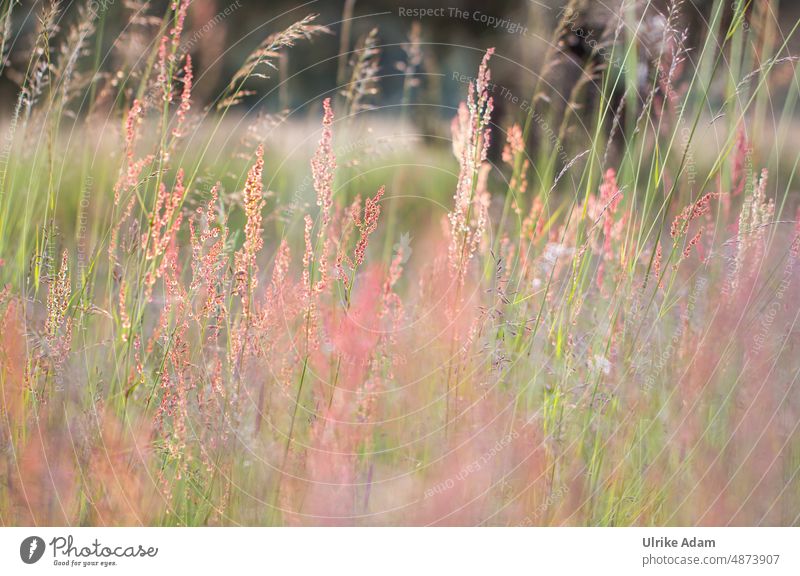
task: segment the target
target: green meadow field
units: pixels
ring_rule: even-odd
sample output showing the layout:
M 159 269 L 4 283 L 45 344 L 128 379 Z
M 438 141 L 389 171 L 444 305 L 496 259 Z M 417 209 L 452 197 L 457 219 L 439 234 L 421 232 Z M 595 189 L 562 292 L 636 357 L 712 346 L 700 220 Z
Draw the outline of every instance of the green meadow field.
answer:
M 297 525 L 614 526 L 797 526 L 800 522 L 800 250 L 796 34 L 798 21 L 774 1 L 611 3 L 597 18 L 591 2 L 516 3 L 498 20 L 470 17 L 402 12 L 381 2 L 265 6 L 248 2 L 0 2 L 0 526 L 293 526 Z M 444 36 L 444 28 L 470 25 L 481 35 Z

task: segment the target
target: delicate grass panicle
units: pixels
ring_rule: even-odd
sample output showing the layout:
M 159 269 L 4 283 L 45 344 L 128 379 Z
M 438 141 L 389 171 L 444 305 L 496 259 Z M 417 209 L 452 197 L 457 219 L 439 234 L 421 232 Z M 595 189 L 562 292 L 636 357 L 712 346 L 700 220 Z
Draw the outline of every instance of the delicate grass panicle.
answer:
M 17 20 L 4 21 L 0 66 L 22 86 L 0 164 L 0 514 L 5 525 L 555 525 L 798 524 L 800 491 L 797 299 L 800 295 L 794 132 L 798 91 L 794 64 L 763 3 L 711 2 L 710 30 L 685 30 L 679 1 L 662 17 L 647 3 L 629 4 L 596 32 L 596 44 L 575 36 L 582 9 L 573 1 L 550 33 L 550 46 L 519 65 L 503 47 L 439 58 L 444 47 L 424 21 L 414 21 L 408 44 L 387 48 L 370 25 L 360 39 L 339 38 L 338 85 L 326 84 L 330 98 L 297 93 L 310 70 L 321 87 L 330 55 L 312 65 L 287 50 L 326 51 L 329 31 L 311 15 L 260 42 L 215 98 L 210 92 L 214 43 L 209 35 L 197 44 L 199 10 L 187 0 L 174 0 L 161 18 L 143 3 L 118 30 L 110 17 L 75 21 L 66 4 L 53 3 L 42 15 L 26 59 L 9 48 Z M 440 115 L 452 91 L 436 62 L 459 62 L 471 57 L 478 71 L 452 117 L 449 148 Z M 109 75 L 99 54 L 112 30 L 121 34 L 109 57 L 121 73 Z M 232 48 L 231 20 L 214 20 L 213 41 Z M 279 102 L 286 113 L 258 115 L 240 104 L 270 107 Z M 429 138 L 407 140 L 411 125 L 419 120 Z M 537 71 L 522 107 L 525 69 Z M 771 115 L 766 106 L 784 94 L 783 112 Z M 401 107 L 397 113 L 391 87 L 402 84 Z

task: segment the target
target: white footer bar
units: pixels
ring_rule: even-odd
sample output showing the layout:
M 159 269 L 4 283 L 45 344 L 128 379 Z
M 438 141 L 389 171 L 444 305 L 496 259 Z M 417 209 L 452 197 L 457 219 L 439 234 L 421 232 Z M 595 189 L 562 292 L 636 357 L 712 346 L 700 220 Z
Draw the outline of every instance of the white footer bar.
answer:
M 442 574 L 460 575 L 597 573 L 604 574 L 800 574 L 800 528 L 624 528 L 612 529 L 572 528 L 84 528 L 0 528 L 0 574 L 36 574 L 53 573 L 126 575 L 161 574 L 230 574 L 257 569 L 257 574 L 393 575 Z

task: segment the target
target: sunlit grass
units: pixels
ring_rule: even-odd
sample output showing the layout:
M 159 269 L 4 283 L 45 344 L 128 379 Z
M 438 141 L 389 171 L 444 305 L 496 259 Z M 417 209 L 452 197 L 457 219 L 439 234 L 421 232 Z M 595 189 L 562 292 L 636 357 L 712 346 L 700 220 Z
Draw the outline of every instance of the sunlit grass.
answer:
M 310 97 L 302 109 L 258 117 L 245 111 L 251 81 L 289 49 L 330 31 L 312 16 L 263 41 L 210 107 L 191 104 L 192 63 L 180 46 L 186 2 L 177 3 L 149 32 L 148 48 L 117 84 L 95 74 L 92 40 L 106 22 L 81 11 L 62 38 L 54 27 L 55 14 L 43 13 L 18 101 L 11 105 L 0 157 L 0 390 L 2 394 L 0 521 L 6 525 L 253 525 L 358 524 L 556 525 L 797 524 L 800 513 L 797 359 L 798 233 L 791 129 L 798 92 L 794 66 L 768 9 L 716 0 L 703 39 L 690 51 L 679 4 L 660 17 L 650 5 L 622 11 L 584 62 L 567 61 L 559 45 L 582 8 L 578 1 L 562 12 L 537 81 L 531 83 L 532 114 L 516 107 L 497 117 L 490 69 L 505 62 L 503 53 L 484 51 L 449 132 L 425 133 L 408 116 L 380 112 L 381 45 L 372 33 L 359 42 L 341 95 Z M 414 81 L 427 47 L 416 31 L 405 48 L 403 105 L 422 104 Z M 566 66 L 581 67 L 581 79 L 567 95 L 553 95 L 550 81 Z M 659 40 L 644 46 L 640 36 L 659 17 Z

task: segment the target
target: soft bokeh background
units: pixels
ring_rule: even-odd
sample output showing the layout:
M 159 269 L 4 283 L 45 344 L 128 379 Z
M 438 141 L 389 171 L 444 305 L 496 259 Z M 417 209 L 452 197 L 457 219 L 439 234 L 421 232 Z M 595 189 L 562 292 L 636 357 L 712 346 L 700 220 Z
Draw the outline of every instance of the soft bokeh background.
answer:
M 318 23 L 329 26 L 332 33 L 298 49 L 289 51 L 283 64 L 290 80 L 277 90 L 275 78 L 253 83 L 260 93 L 247 102 L 257 109 L 264 107 L 271 111 L 304 106 L 311 96 L 335 92 L 341 32 L 347 31 L 350 51 L 371 30 L 377 27 L 381 53 L 381 104 L 401 101 L 403 81 L 394 64 L 405 59 L 401 44 L 407 41 L 414 21 L 420 25 L 420 39 L 424 47 L 421 90 L 418 100 L 454 106 L 461 99 L 464 87 L 450 78 L 453 71 L 470 73 L 480 52 L 494 45 L 503 58 L 494 62 L 494 81 L 527 98 L 542 62 L 558 13 L 568 3 L 564 0 L 496 0 L 490 3 L 474 0 L 454 0 L 445 2 L 361 0 L 293 2 L 286 0 L 195 0 L 189 11 L 184 42 L 196 65 L 197 80 L 193 98 L 199 103 L 211 103 L 247 56 L 267 35 L 281 30 L 309 13 L 319 13 Z M 168 1 L 113 0 L 107 3 L 104 36 L 91 47 L 104 71 L 113 75 L 141 57 L 155 37 L 153 25 L 159 23 Z M 619 12 L 620 0 L 586 2 L 579 9 L 575 30 L 561 48 L 565 59 L 575 56 L 573 75 L 568 68 L 560 71 L 561 89 L 568 91 L 587 52 L 587 40 L 600 38 L 610 17 Z M 0 79 L 0 101 L 13 102 L 28 57 L 32 33 L 44 2 L 26 0 L 17 8 L 13 19 L 14 39 L 6 54 L 10 64 Z M 705 33 L 713 2 L 709 0 L 693 0 L 683 3 L 683 19 L 690 33 L 689 44 Z M 800 11 L 798 2 L 762 2 L 775 15 L 780 34 L 787 33 Z M 405 15 L 409 10 L 444 9 L 444 15 L 415 18 Z M 73 0 L 65 2 L 63 34 L 70 16 L 84 3 Z M 132 11 L 141 13 L 140 26 L 122 29 Z M 126 63 L 111 49 L 122 42 L 128 44 Z M 666 11 L 666 0 L 639 2 Z M 7 118 L 11 106 L 1 106 L 0 113 Z M 641 28 L 656 27 L 658 23 L 646 20 Z M 789 50 L 796 53 L 797 39 L 791 39 Z M 455 17 L 456 11 L 467 11 L 468 17 Z M 579 37 L 581 29 L 587 33 L 586 41 Z

